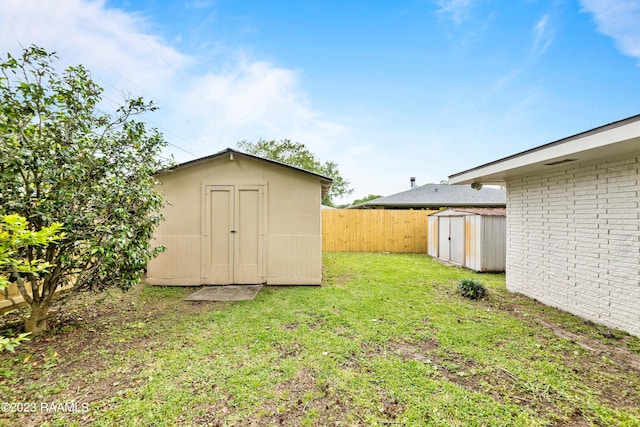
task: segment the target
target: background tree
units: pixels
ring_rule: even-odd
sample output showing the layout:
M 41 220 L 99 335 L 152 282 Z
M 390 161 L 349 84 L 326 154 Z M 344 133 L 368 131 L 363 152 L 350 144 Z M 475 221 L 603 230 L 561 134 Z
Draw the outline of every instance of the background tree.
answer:
M 161 195 L 155 191 L 153 173 L 165 166 L 158 156 L 165 142 L 156 130 L 147 131 L 144 124 L 133 120 L 132 116 L 156 109 L 139 98 L 128 100 L 111 115 L 100 110 L 102 89 L 92 81 L 88 71 L 82 66 L 69 67 L 59 75 L 53 67 L 57 57 L 36 46 L 23 49 L 19 58 L 8 54 L 7 59 L 0 63 L 0 202 L 1 215 L 15 213 L 26 218 L 32 231 L 37 232 L 57 222 L 63 224 L 64 237 L 45 245 L 27 245 L 19 249 L 19 257 L 29 263 L 40 259 L 50 265 L 46 273 L 41 275 L 26 272 L 18 283 L 22 295 L 31 307 L 30 317 L 25 320 L 25 331 L 37 334 L 47 329 L 47 315 L 57 289 L 68 284 L 73 290 L 64 296 L 68 299 L 79 291 L 114 286 L 127 290 L 141 281 L 147 262 L 158 251 L 149 247 L 154 227 L 158 224 L 163 203 Z M 27 281 L 31 285 L 31 294 L 24 288 Z
M 362 198 L 354 200 L 352 204 L 350 205 L 356 205 L 367 202 L 368 201 L 377 199 L 383 197 L 382 195 L 376 195 L 370 194 Z
M 333 199 L 346 196 L 354 192 L 349 186 L 349 181 L 343 178 L 338 169 L 337 163 L 328 161 L 323 163 L 303 144 L 298 142 L 293 142 L 287 139 L 279 141 L 266 141 L 261 139 L 257 142 L 242 141 L 237 143 L 238 148 L 247 153 L 297 167 L 326 176 L 333 179 L 332 186 L 326 197 L 322 200 L 322 204 L 329 206 L 334 206 Z

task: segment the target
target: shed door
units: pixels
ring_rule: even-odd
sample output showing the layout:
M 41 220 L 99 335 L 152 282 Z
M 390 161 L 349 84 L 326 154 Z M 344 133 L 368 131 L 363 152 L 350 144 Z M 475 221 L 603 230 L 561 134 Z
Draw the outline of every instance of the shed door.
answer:
M 205 202 L 203 219 L 202 276 L 203 284 L 255 284 L 264 282 L 262 249 L 263 231 L 263 193 L 262 186 L 215 185 L 205 187 Z
M 443 216 L 438 218 L 439 246 L 438 257 L 443 260 L 452 262 L 460 265 L 464 265 L 465 233 L 465 222 L 464 217 L 458 216 L 443 217 Z
M 451 217 L 450 228 L 450 261 L 460 265 L 464 265 L 465 245 L 465 221 L 464 217 Z
M 439 223 L 438 227 L 439 231 L 439 245 L 438 258 L 448 261 L 450 260 L 450 217 L 439 217 L 438 219 Z

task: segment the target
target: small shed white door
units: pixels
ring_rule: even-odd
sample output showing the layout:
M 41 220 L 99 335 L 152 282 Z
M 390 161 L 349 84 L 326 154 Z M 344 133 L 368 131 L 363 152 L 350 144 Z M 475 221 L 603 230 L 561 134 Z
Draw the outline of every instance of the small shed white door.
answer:
M 438 217 L 439 225 L 438 223 L 439 237 L 439 243 L 438 258 L 448 261 L 450 260 L 450 217 Z
M 450 245 L 450 261 L 460 265 L 464 265 L 465 247 L 465 218 L 460 216 L 458 217 L 450 217 L 450 237 L 449 241 Z
M 443 260 L 452 262 L 460 265 L 464 265 L 465 245 L 465 221 L 463 216 L 442 216 L 438 218 L 439 242 L 439 250 L 438 257 Z
M 205 199 L 203 217 L 202 268 L 201 272 L 203 283 L 208 284 L 255 284 L 263 282 L 262 230 L 263 226 L 263 186 L 235 185 L 212 185 L 205 187 Z

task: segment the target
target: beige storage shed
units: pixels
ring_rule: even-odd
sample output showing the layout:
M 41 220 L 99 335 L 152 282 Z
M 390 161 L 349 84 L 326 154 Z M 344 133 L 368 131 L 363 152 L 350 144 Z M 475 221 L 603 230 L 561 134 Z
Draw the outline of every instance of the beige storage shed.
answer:
M 166 246 L 166 250 L 148 264 L 147 284 L 192 286 L 203 285 L 250 284 L 285 285 L 320 285 L 322 277 L 322 264 L 321 201 L 331 185 L 331 179 L 305 170 L 233 150 L 229 148 L 211 156 L 184 163 L 156 175 L 161 184 L 157 188 L 165 197 L 167 205 L 163 211 L 165 218 L 155 231 L 153 244 Z
M 505 270 L 506 264 L 506 209 L 466 208 L 464 209 L 447 209 L 431 215 L 428 220 L 428 255 L 480 272 L 500 272 Z

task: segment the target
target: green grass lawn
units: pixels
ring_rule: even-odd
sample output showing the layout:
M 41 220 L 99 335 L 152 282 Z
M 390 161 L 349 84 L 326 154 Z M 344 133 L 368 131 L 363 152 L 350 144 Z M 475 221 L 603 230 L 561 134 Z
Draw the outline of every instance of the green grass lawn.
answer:
M 325 253 L 323 287 L 265 287 L 253 301 L 230 303 L 189 303 L 180 301 L 194 289 L 143 287 L 132 292 L 84 297 L 56 321 L 52 333 L 21 346 L 15 354 L 3 353 L 0 363 L 0 402 L 34 404 L 35 413 L 0 412 L 0 425 L 96 425 L 323 426 L 427 425 L 442 426 L 526 426 L 549 425 L 640 426 L 640 340 L 614 330 L 612 338 L 606 329 L 505 291 L 504 275 L 482 275 L 438 263 L 424 255 Z M 488 295 L 478 302 L 463 298 L 455 292 L 458 279 L 477 278 L 488 287 Z M 43 411 L 41 403 L 76 403 L 77 411 Z

